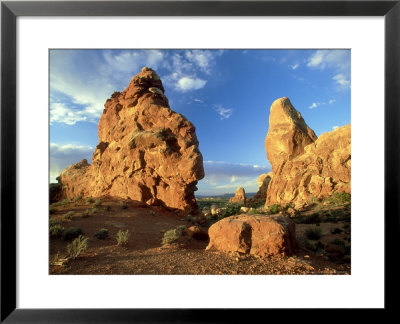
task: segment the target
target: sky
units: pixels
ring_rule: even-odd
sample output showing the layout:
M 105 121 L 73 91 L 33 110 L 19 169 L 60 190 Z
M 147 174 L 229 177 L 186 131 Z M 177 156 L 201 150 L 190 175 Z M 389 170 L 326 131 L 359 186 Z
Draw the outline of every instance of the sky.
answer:
M 114 91 L 123 91 L 135 75 L 145 66 L 153 68 L 161 77 L 171 109 L 183 115 L 195 125 L 200 149 L 204 160 L 205 178 L 198 183 L 196 195 L 215 195 L 234 192 L 238 186 L 244 187 L 246 192 L 257 192 L 257 176 L 271 171 L 264 147 L 264 142 L 268 129 L 269 110 L 272 102 L 281 97 L 288 97 L 317 136 L 341 126 L 351 123 L 351 50 L 184 50 L 56 50 L 50 50 L 49 88 L 50 132 L 50 182 L 56 182 L 56 178 L 64 168 L 85 158 L 91 163 L 91 156 L 98 142 L 97 124 L 104 108 L 104 104 Z

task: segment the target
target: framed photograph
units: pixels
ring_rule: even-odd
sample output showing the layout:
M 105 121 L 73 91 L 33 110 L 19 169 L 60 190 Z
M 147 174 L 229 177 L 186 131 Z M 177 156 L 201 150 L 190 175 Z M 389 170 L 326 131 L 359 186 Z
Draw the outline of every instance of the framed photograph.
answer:
M 128 1 L 122 2 L 4 1 L 1 5 L 1 169 L 1 320 L 7 323 L 32 322 L 76 323 L 95 322 L 219 322 L 234 321 L 239 312 L 259 312 L 274 309 L 356 308 L 393 310 L 395 301 L 390 296 L 398 285 L 390 256 L 397 254 L 394 238 L 399 235 L 398 218 L 399 113 L 400 1 Z

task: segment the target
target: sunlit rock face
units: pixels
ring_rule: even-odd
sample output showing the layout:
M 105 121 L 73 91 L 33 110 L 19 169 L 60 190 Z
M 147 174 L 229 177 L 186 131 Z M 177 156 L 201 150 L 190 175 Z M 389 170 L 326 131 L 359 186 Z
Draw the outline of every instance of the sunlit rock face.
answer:
M 271 107 L 269 130 L 265 142 L 266 151 L 273 170 L 273 176 L 268 186 L 267 193 L 266 206 L 273 204 L 282 204 L 293 203 L 297 207 L 304 206 L 313 197 L 322 198 L 331 196 L 335 192 L 351 192 L 351 124 L 344 126 L 323 134 L 317 139 L 314 132 L 309 128 L 300 114 L 292 105 L 288 98 L 282 98 L 275 101 Z
M 197 181 L 204 177 L 203 160 L 199 147 L 194 125 L 183 116 L 171 110 L 160 78 L 154 70 L 144 67 L 140 73 L 133 77 L 128 86 L 122 93 L 116 92 L 106 101 L 104 110 L 98 125 L 98 132 L 99 142 L 93 154 L 91 166 L 84 160 L 67 168 L 61 173 L 60 178 L 64 194 L 68 199 L 80 194 L 93 197 L 108 196 L 124 198 L 145 202 L 149 205 L 159 205 L 180 210 L 187 213 L 197 210 L 197 205 L 194 195 L 196 188 Z

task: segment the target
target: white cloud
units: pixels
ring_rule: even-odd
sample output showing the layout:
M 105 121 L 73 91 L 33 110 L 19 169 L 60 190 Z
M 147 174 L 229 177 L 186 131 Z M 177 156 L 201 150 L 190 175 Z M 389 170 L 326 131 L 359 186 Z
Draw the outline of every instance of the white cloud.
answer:
M 169 85 L 177 91 L 188 91 L 201 89 L 206 85 L 208 76 L 211 74 L 213 68 L 216 64 L 216 59 L 222 55 L 224 51 L 222 50 L 185 50 L 187 51 L 176 52 L 163 61 L 163 67 L 171 72 L 162 78 L 164 83 Z M 202 74 L 204 76 L 198 76 Z
M 308 108 L 313 109 L 317 108 L 320 104 L 320 103 L 313 102 Z
M 335 130 L 341 126 L 334 126 L 333 125 L 332 130 Z
M 221 56 L 223 51 L 199 50 L 174 52 L 155 50 L 128 50 L 116 51 L 108 50 L 104 51 L 78 50 L 52 50 L 50 54 L 50 121 L 72 125 L 79 121 L 83 121 L 97 123 L 103 111 L 105 102 L 114 91 L 122 91 L 133 76 L 140 71 L 141 67 L 148 66 L 157 69 L 163 69 L 166 76 L 163 82 L 170 85 L 172 89 L 183 92 L 203 88 L 207 82 L 207 77 L 215 65 L 217 57 Z
M 330 101 L 329 99 L 329 104 L 332 104 L 337 101 L 335 99 L 331 99 Z
M 220 118 L 221 120 L 229 118 L 232 114 L 233 113 L 233 109 L 227 108 L 225 108 L 220 105 L 216 105 L 215 108 L 215 109 L 218 113 L 220 116 Z
M 91 158 L 94 148 L 90 146 L 71 144 L 64 144 L 50 143 L 50 182 L 56 182 L 56 178 L 60 175 L 61 171 L 70 165 L 78 162 L 83 159 L 87 159 L 90 163 Z
M 257 179 L 259 175 L 270 172 L 271 168 L 267 166 L 261 165 L 241 163 L 235 163 L 219 161 L 204 161 L 205 177 L 203 180 L 199 181 L 198 187 L 199 189 L 198 194 L 203 195 L 207 195 L 227 193 L 233 193 L 239 187 L 244 187 L 246 192 L 256 192 L 258 188 Z
M 118 71 L 126 73 L 128 71 L 131 73 L 135 73 L 140 70 L 143 66 L 147 66 L 151 67 L 155 69 L 159 67 L 162 62 L 164 58 L 163 52 L 158 50 L 148 50 L 146 51 L 126 51 L 118 52 L 108 51 L 104 52 L 103 56 L 108 65 L 108 67 L 112 69 L 112 71 Z
M 336 83 L 339 87 L 341 89 L 348 89 L 350 86 L 350 82 L 345 75 L 341 74 L 336 74 L 338 75 L 333 76 L 333 78 L 332 78 Z
M 176 84 L 176 88 L 181 91 L 184 92 L 192 90 L 197 90 L 203 88 L 207 82 L 208 81 L 197 78 L 193 78 L 185 76 L 185 77 L 180 77 Z
M 199 50 L 188 50 L 186 51 L 185 52 L 185 57 L 186 59 L 204 72 L 208 74 L 212 73 L 212 68 L 215 64 L 215 60 L 218 56 L 222 55 L 223 51 L 219 51 Z
M 289 66 L 292 70 L 296 70 L 300 65 L 299 64 L 295 64 L 293 65 L 289 65 Z
M 328 67 L 339 69 L 346 69 L 350 67 L 350 51 L 346 50 L 317 50 L 314 54 L 309 57 L 307 67 L 318 68 L 322 70 Z
M 68 125 L 72 125 L 80 121 L 86 121 L 88 118 L 82 110 L 76 110 L 66 106 L 66 104 L 62 103 L 51 103 L 50 106 L 50 122 L 51 124 L 55 122 L 64 123 Z

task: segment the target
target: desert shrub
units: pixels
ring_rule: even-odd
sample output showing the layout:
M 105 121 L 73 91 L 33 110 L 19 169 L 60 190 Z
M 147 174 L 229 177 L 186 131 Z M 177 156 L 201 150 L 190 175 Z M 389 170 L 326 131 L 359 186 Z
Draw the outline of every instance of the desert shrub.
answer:
M 108 236 L 108 230 L 103 228 L 99 230 L 94 234 L 94 238 L 95 237 L 99 239 L 106 239 Z
M 332 244 L 337 245 L 343 247 L 345 251 L 345 254 L 348 255 L 351 253 L 351 249 L 350 245 L 346 245 L 345 241 L 344 241 L 340 239 L 335 239 L 330 242 L 330 244 Z
M 290 208 L 294 208 L 295 207 L 294 204 L 290 203 L 287 203 L 285 207 L 283 208 L 286 210 Z
M 61 226 L 61 224 L 52 224 L 54 225 L 50 225 L 49 229 L 49 233 L 51 237 L 53 237 L 57 238 L 62 236 L 63 235 L 64 227 Z
M 67 213 L 63 215 L 63 219 L 72 220 L 74 216 L 74 212 L 72 211 L 71 211 L 67 212 Z
M 126 202 L 125 201 L 121 201 L 120 203 L 120 207 L 123 209 L 127 209 L 128 206 Z
M 83 198 L 83 194 L 81 194 L 76 196 L 73 198 L 74 203 L 75 202 L 81 200 Z
M 169 230 L 164 233 L 164 236 L 162 242 L 163 245 L 172 243 L 178 240 L 183 234 L 187 226 L 181 225 L 173 229 Z
M 49 209 L 49 214 L 51 214 L 55 213 L 56 209 L 54 206 L 50 206 Z
M 79 255 L 87 249 L 88 245 L 88 239 L 81 235 L 80 235 L 70 243 L 68 244 L 66 249 L 67 251 L 68 257 L 72 259 L 76 259 Z
M 94 203 L 95 200 L 93 199 L 95 198 L 89 197 L 87 199 L 86 197 L 86 202 L 91 204 Z
M 129 230 L 123 231 L 124 230 L 119 230 L 117 234 L 117 244 L 120 246 L 125 246 L 127 245 L 129 240 L 130 234 Z
M 281 206 L 278 204 L 273 204 L 269 206 L 268 205 L 268 210 L 270 214 L 275 214 L 282 210 Z
M 351 196 L 349 193 L 343 192 L 334 192 L 331 197 L 325 199 L 323 200 L 334 204 L 342 204 L 351 202 Z
M 110 211 L 111 210 L 111 206 L 104 206 L 103 209 L 105 211 Z
M 97 207 L 101 205 L 102 202 L 101 199 L 96 199 L 94 203 L 93 202 L 93 207 Z
M 319 200 L 316 196 L 312 195 L 308 201 L 309 204 L 312 205 L 318 205 L 320 201 Z
M 335 227 L 337 228 L 331 229 L 331 233 L 334 234 L 340 234 L 344 231 L 342 229 Z
M 321 251 L 325 248 L 325 245 L 320 241 L 313 243 L 307 240 L 304 241 L 305 248 L 309 250 L 314 252 Z
M 237 204 L 227 204 L 225 208 L 220 217 L 221 218 L 223 218 L 238 214 L 240 214 L 240 210 L 242 206 Z
M 90 213 L 91 215 L 97 213 L 98 212 L 98 208 L 95 207 L 90 209 Z
M 65 205 L 71 202 L 70 201 L 69 199 L 63 199 L 63 200 L 56 202 L 50 205 L 50 207 L 56 207 Z
M 91 212 L 90 209 L 86 209 L 81 215 L 82 218 L 86 218 L 90 216 Z
M 63 239 L 67 241 L 69 241 L 73 239 L 78 237 L 83 234 L 83 233 L 81 229 L 76 227 L 71 227 L 73 228 L 69 228 L 65 230 L 64 229 L 63 235 Z
M 335 239 L 330 242 L 332 244 L 341 246 L 345 248 L 346 244 L 343 240 L 339 239 Z
M 305 235 L 308 239 L 313 240 L 317 240 L 321 238 L 322 234 L 322 230 L 319 228 L 311 228 L 307 230 L 306 229 Z
M 343 227 L 343 229 L 349 229 L 350 228 L 350 224 L 344 224 Z
M 304 224 L 319 224 L 321 222 L 321 218 L 319 214 L 317 213 L 313 213 L 312 215 L 306 216 L 304 220 L 303 221 Z
M 57 224 L 61 225 L 61 221 L 58 219 L 50 219 L 49 222 L 49 226 L 57 225 Z

